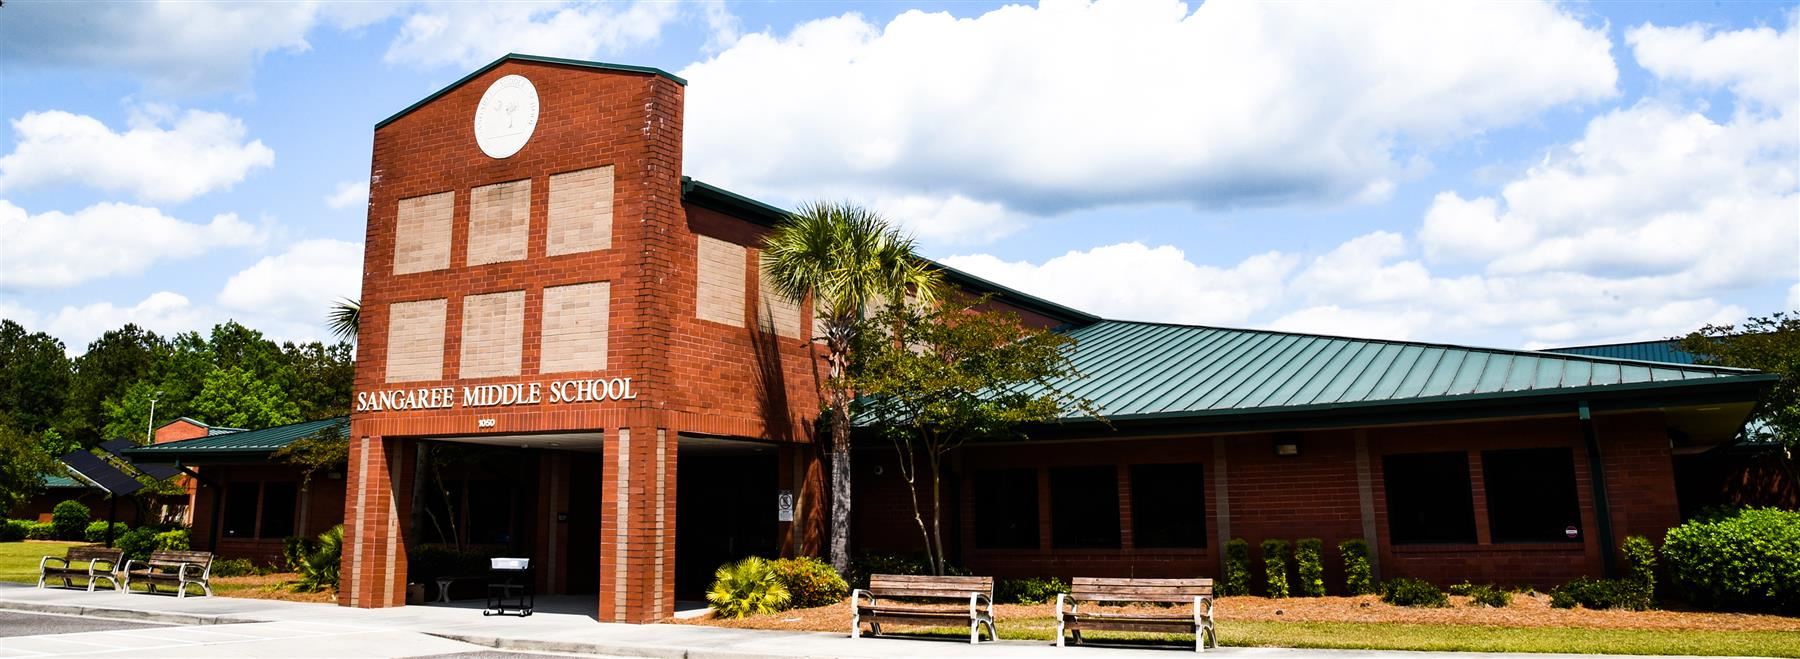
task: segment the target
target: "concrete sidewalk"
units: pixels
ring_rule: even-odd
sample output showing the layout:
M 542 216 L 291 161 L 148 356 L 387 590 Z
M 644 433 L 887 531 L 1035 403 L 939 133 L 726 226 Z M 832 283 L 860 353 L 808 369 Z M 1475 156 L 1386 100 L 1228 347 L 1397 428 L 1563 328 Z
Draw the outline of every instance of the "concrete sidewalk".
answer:
M 757 659 L 765 657 L 851 657 L 877 659 L 904 657 L 944 657 L 1094 659 L 1176 657 L 1192 650 L 1100 647 L 1058 648 L 1047 642 L 1005 641 L 972 646 L 964 642 L 884 638 L 849 639 L 847 633 L 763 631 L 679 625 L 631 625 L 596 622 L 585 614 L 552 612 L 542 607 L 531 617 L 485 617 L 469 606 L 413 606 L 385 609 L 355 609 L 333 605 L 219 597 L 178 599 L 168 596 L 35 588 L 0 584 L 0 610 L 40 612 L 192 625 L 264 622 L 295 623 L 381 631 L 412 632 L 504 650 L 679 659 Z M 1279 658 L 1324 657 L 1339 659 L 1403 655 L 1411 657 L 1500 657 L 1504 655 L 1305 650 L 1262 648 L 1222 648 L 1216 652 L 1226 656 Z M 1530 655 L 1513 656 L 1536 659 L 1564 656 L 1593 659 L 1595 655 Z

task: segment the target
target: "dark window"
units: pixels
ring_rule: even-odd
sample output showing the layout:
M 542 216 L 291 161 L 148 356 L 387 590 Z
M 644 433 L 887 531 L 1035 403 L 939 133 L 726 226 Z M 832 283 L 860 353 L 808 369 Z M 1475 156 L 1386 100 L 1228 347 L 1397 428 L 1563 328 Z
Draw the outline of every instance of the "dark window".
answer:
M 267 483 L 263 485 L 261 526 L 259 538 L 283 538 L 294 535 L 297 512 L 297 483 Z
M 1491 535 L 1494 542 L 1579 542 L 1581 526 L 1572 450 L 1565 448 L 1486 451 L 1482 453 L 1483 472 Z M 1573 538 L 1566 532 L 1570 527 L 1578 530 Z
M 1394 544 L 1475 543 L 1476 539 L 1472 496 L 1467 454 L 1463 452 L 1390 455 L 1384 457 L 1383 465 L 1390 538 Z
M 1039 547 L 1038 491 L 1037 474 L 1034 469 L 983 470 L 973 474 L 974 510 L 974 521 L 976 528 L 976 546 L 982 548 L 1033 549 Z
M 1202 464 L 1196 463 L 1183 464 L 1143 464 L 1131 466 L 1130 479 L 1134 546 L 1141 548 L 1202 548 L 1206 546 L 1206 515 Z
M 230 538 L 255 538 L 255 528 L 259 502 L 259 484 L 255 482 L 238 482 L 227 484 L 224 494 L 221 535 Z
M 1118 548 L 1120 543 L 1120 528 L 1117 471 L 1114 466 L 1104 466 L 1055 468 L 1050 470 L 1052 545 L 1056 548 Z

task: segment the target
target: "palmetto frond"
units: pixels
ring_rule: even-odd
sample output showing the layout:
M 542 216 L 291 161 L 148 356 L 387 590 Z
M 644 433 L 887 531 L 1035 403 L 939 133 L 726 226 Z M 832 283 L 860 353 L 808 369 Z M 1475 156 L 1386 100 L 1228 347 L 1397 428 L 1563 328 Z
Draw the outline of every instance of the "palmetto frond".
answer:
M 337 302 L 333 303 L 328 313 L 328 327 L 334 335 L 343 340 L 352 342 L 356 341 L 360 324 L 360 300 L 342 299 Z
M 828 325 L 852 322 L 871 304 L 902 298 L 910 291 L 919 301 L 930 302 L 935 296 L 939 275 L 914 254 L 914 241 L 901 234 L 876 212 L 853 204 L 837 202 L 813 202 L 802 206 L 766 238 L 762 259 L 765 283 L 783 297 L 797 301 L 813 296 L 815 313 Z

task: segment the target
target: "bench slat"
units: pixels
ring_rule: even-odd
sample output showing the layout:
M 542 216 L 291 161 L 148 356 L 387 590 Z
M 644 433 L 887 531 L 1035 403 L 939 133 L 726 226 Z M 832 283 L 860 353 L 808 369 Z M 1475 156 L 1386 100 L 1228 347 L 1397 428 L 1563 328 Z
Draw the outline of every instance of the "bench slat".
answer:
M 1098 586 L 1132 586 L 1141 585 L 1164 586 L 1211 586 L 1214 580 L 1207 578 L 1185 579 L 1117 578 L 1075 577 L 1070 582 L 1075 586 L 1089 585 Z
M 81 561 L 104 560 L 117 562 L 122 555 L 122 550 L 90 547 L 74 547 L 67 550 L 66 559 L 70 561 Z

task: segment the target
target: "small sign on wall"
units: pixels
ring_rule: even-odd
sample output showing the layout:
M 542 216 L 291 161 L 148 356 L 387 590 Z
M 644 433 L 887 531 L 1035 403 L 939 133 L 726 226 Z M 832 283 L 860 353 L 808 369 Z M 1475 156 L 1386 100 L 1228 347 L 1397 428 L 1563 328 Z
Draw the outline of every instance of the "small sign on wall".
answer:
M 778 493 L 777 502 L 778 522 L 792 522 L 794 519 L 795 498 L 791 490 L 780 490 Z

